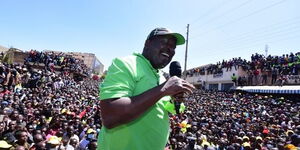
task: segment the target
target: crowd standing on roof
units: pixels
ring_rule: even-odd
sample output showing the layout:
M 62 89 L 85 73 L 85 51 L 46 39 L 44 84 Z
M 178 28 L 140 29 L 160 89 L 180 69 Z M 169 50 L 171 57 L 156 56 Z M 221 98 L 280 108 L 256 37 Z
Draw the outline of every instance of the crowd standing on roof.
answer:
M 206 71 L 207 75 L 214 74 L 214 75 L 223 73 L 223 71 L 230 71 L 234 68 L 236 70 L 240 68 L 247 72 L 247 76 L 240 76 L 238 80 L 239 80 L 239 85 L 247 85 L 251 86 L 256 85 L 282 85 L 286 83 L 288 77 L 291 77 L 296 84 L 300 82 L 299 78 L 294 76 L 299 74 L 300 66 L 300 53 L 295 53 L 285 54 L 281 56 L 273 56 L 269 55 L 266 57 L 263 55 L 255 53 L 251 56 L 251 60 L 249 61 L 240 57 L 231 59 L 227 61 L 224 60 L 215 64 L 209 65 L 205 67 L 195 68 L 187 72 L 187 76 L 200 75 L 205 75 Z
M 25 63 L 31 62 L 35 64 L 37 63 L 41 63 L 45 65 L 45 69 L 49 71 L 54 72 L 55 69 L 53 68 L 56 66 L 60 66 L 62 71 L 67 70 L 71 71 L 72 72 L 76 72 L 88 75 L 89 71 L 88 67 L 85 65 L 82 59 L 78 59 L 74 57 L 71 55 L 65 53 L 59 52 L 46 51 L 46 52 L 41 51 L 41 52 L 35 50 L 31 50 L 28 52 L 29 56 L 25 59 Z

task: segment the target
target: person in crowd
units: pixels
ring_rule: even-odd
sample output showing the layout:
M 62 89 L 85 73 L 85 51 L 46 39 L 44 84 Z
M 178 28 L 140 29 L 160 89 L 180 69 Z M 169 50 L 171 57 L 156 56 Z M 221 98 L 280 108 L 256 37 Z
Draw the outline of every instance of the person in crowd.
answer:
M 267 80 L 268 74 L 266 70 L 265 69 L 262 73 L 262 85 L 267 85 Z
M 277 77 L 279 73 L 279 71 L 277 67 L 273 67 L 272 70 L 272 78 L 271 83 L 272 85 L 275 84 L 276 80 L 277 82 Z
M 96 150 L 97 148 L 97 140 L 92 140 L 90 143 L 89 141 L 88 148 L 86 149 L 91 150 Z
M 35 147 L 35 150 L 46 150 L 46 142 L 44 141 L 40 141 L 42 142 L 38 142 Z
M 234 72 L 231 77 L 232 81 L 234 83 L 234 87 L 235 86 L 239 85 L 237 83 L 237 77 Z
M 33 143 L 31 145 L 29 150 L 36 150 L 37 148 L 37 144 L 43 141 L 44 141 L 42 134 L 35 134 L 33 137 Z
M 253 84 L 253 75 L 252 71 L 249 71 L 248 73 L 247 84 L 248 86 L 252 86 Z
M 30 148 L 30 144 L 27 142 L 28 138 L 27 132 L 24 130 L 18 130 L 20 131 L 16 131 L 15 136 L 17 140 L 14 144 L 14 146 L 17 150 L 18 147 L 25 147 L 23 148 L 28 150 Z
M 80 141 L 78 149 L 81 150 L 85 150 L 88 146 L 90 142 L 96 139 L 96 131 L 91 128 L 89 129 L 88 129 L 86 133 L 86 137 L 84 138 Z

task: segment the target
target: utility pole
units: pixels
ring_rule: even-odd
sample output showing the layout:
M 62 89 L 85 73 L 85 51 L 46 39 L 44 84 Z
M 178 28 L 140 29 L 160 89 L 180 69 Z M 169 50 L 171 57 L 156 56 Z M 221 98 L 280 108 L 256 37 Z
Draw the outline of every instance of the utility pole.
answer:
M 188 48 L 188 44 L 189 30 L 189 24 L 187 24 L 187 30 L 186 43 L 185 59 L 184 70 L 184 79 L 186 79 L 187 75 L 186 69 L 187 65 L 187 58 Z
M 266 43 L 265 48 L 265 57 L 268 57 L 268 45 Z

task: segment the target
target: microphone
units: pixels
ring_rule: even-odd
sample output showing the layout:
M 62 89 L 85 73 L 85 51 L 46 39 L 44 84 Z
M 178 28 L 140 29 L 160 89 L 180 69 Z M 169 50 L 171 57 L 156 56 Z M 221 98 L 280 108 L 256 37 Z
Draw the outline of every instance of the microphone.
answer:
M 174 61 L 172 62 L 171 63 L 169 69 L 169 73 L 172 78 L 172 76 L 176 76 L 180 78 L 181 78 L 182 72 L 181 66 L 179 62 L 178 61 Z M 174 101 L 175 110 L 177 114 L 181 113 L 179 111 L 181 103 L 182 102 Z

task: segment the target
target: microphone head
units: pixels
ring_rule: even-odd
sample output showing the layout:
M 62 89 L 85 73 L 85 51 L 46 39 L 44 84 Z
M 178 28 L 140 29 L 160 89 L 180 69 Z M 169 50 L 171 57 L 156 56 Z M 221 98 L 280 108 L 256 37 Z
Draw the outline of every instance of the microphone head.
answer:
M 172 62 L 171 63 L 169 68 L 169 72 L 170 76 L 176 76 L 180 78 L 182 73 L 182 71 L 180 63 L 178 61 L 174 61 Z

